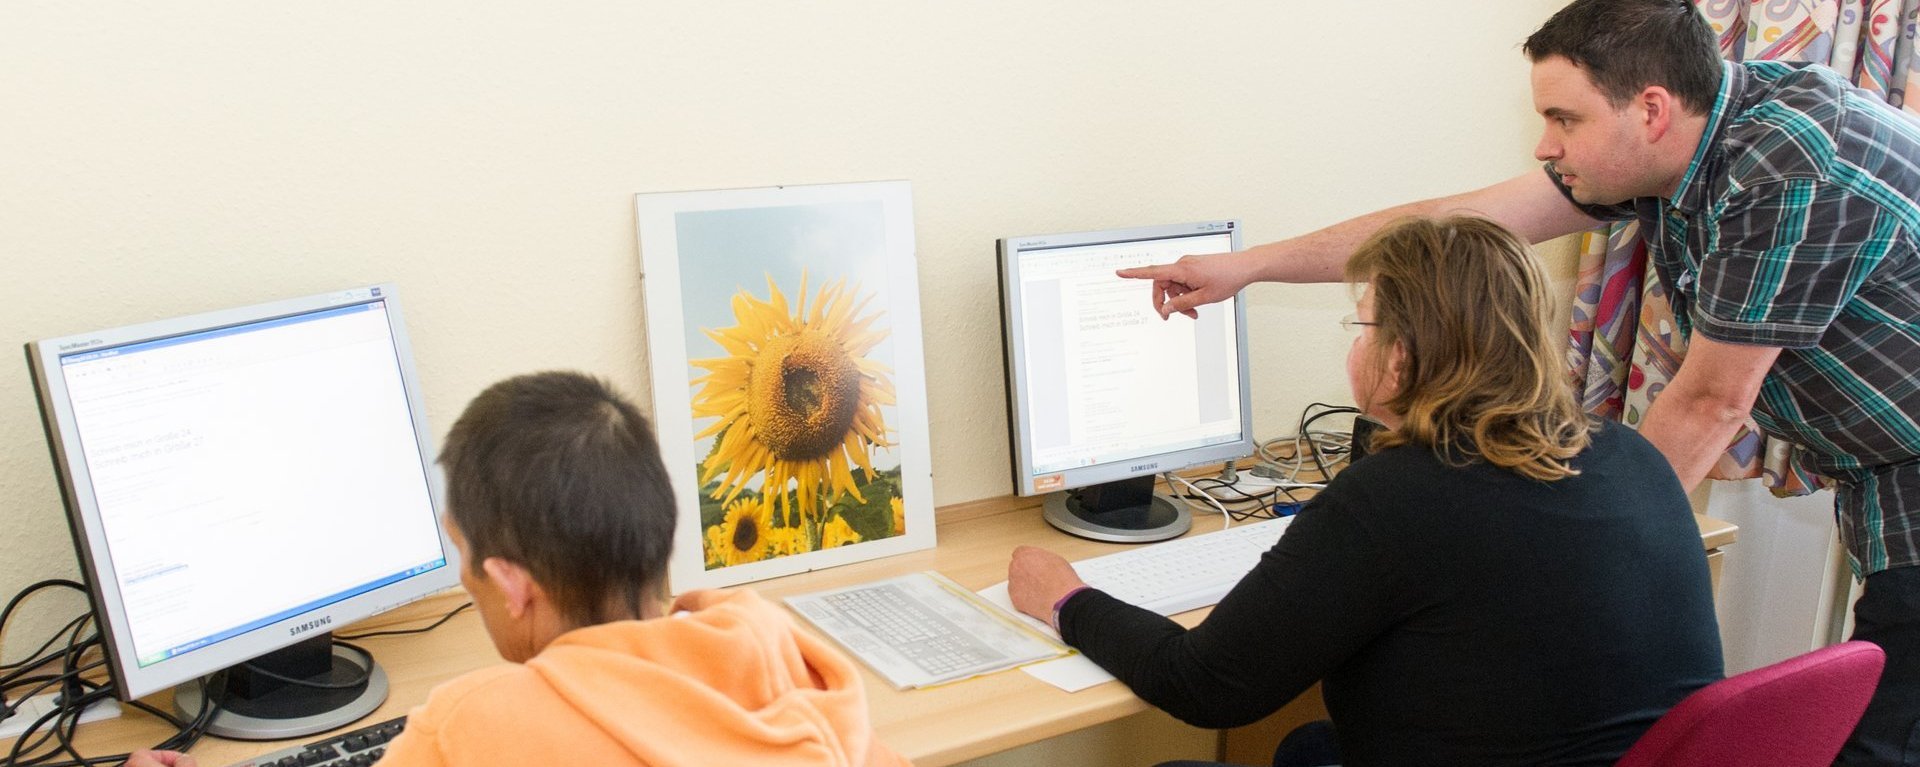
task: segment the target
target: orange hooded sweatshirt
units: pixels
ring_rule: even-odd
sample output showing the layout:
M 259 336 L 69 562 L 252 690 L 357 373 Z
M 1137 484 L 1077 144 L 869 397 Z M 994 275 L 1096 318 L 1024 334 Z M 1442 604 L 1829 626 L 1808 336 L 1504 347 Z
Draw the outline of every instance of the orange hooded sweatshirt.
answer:
M 560 636 L 525 664 L 481 669 L 437 687 L 424 705 L 409 714 L 407 728 L 379 763 L 383 767 L 498 764 L 515 765 L 567 764 L 676 766 L 683 765 L 829 765 L 849 767 L 889 767 L 908 763 L 874 739 L 860 674 L 848 658 L 817 635 L 798 630 L 790 616 L 749 590 L 695 592 L 682 596 L 674 606 L 691 612 L 653 620 L 616 622 L 578 629 Z

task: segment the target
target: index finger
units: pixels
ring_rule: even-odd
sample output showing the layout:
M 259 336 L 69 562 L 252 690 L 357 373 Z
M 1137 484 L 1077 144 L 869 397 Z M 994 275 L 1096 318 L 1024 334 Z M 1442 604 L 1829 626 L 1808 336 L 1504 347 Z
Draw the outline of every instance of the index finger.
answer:
M 1116 276 L 1129 279 L 1175 279 L 1177 264 L 1154 264 L 1120 269 L 1115 272 Z

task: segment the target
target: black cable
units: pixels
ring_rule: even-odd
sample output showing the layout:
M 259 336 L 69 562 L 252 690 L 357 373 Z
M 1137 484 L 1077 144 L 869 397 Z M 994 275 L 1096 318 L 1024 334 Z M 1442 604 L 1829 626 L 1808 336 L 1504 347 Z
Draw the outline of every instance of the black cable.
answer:
M 79 583 L 62 579 L 51 579 L 30 585 L 12 597 L 0 611 L 0 637 L 16 609 L 34 594 L 52 587 L 72 588 L 88 599 L 87 611 L 69 622 L 23 660 L 1 666 L 0 693 L 34 685 L 26 694 L 18 696 L 10 706 L 0 702 L 0 711 L 15 712 L 24 701 L 58 684 L 61 688 L 57 707 L 34 720 L 17 736 L 0 765 L 7 767 L 90 767 L 123 763 L 131 754 L 87 757 L 72 744 L 82 716 L 92 705 L 113 696 L 113 686 L 86 679 L 85 674 L 108 664 L 104 657 L 87 662 L 88 653 L 102 650 L 102 637 L 99 631 L 88 632 L 96 611 L 91 594 Z M 200 680 L 205 688 L 201 709 L 188 721 L 140 701 L 127 701 L 128 705 L 144 710 L 175 726 L 176 732 L 153 748 L 184 751 L 192 747 L 205 733 L 222 702 L 216 697 L 224 687 L 224 671 Z M 58 672 L 36 673 L 39 669 L 58 661 Z M 370 674 L 371 656 L 363 648 L 347 645 L 368 658 Z M 49 653 L 64 637 L 66 645 Z
M 1244 521 L 1252 519 L 1262 519 L 1275 518 L 1265 504 L 1248 509 L 1225 509 L 1228 516 L 1235 521 Z M 1208 496 L 1201 494 L 1180 494 L 1174 496 L 1175 498 L 1198 501 L 1206 500 Z M 1205 513 L 1212 514 L 1212 510 Z
M 71 755 L 79 764 L 92 764 L 93 762 L 79 752 L 74 746 L 72 740 L 85 710 L 96 700 L 96 696 L 104 697 L 107 693 L 103 690 L 96 689 L 90 693 L 81 696 L 75 700 L 73 705 L 62 705 L 63 716 L 54 721 L 53 729 L 58 738 L 60 749 L 54 753 L 65 753 Z
M 39 685 L 22 694 L 16 693 L 15 702 L 1 710 L 0 720 L 14 715 L 24 703 L 56 684 L 61 684 L 63 694 L 74 690 L 72 682 L 79 679 L 81 673 L 106 664 L 104 659 L 84 666 L 79 663 L 87 650 L 97 645 L 99 639 L 97 634 L 82 640 L 80 635 L 90 617 L 91 613 L 68 623 L 54 639 L 58 639 L 63 633 L 67 638 L 67 648 L 39 659 L 39 663 L 17 669 L 0 682 L 0 689 L 15 689 L 34 684 Z M 63 658 L 62 672 L 55 674 L 34 674 L 30 673 L 57 658 Z
M 72 750 L 70 730 L 76 725 L 80 714 L 95 702 L 110 695 L 110 690 L 95 683 L 95 689 L 66 701 L 34 722 L 19 736 L 13 752 L 6 764 L 27 767 L 31 765 L 43 765 L 64 751 L 80 758 L 78 753 Z M 38 755 L 32 754 L 50 739 L 59 740 L 59 747 Z M 43 727 L 48 729 L 36 739 L 28 739 Z M 69 718 L 73 720 L 72 724 L 67 723 Z
M 1324 403 L 1315 402 L 1310 404 L 1303 410 L 1298 432 L 1307 443 L 1309 453 L 1323 482 L 1332 476 L 1324 459 L 1317 441 L 1313 439 L 1309 431 L 1309 426 L 1315 421 L 1325 416 L 1342 413 L 1360 414 L 1360 409 L 1353 407 L 1328 405 Z M 1324 408 L 1321 412 L 1310 415 L 1315 407 Z
M 77 668 L 73 668 L 58 674 L 37 675 L 18 680 L 14 686 L 20 687 L 39 682 L 38 686 L 19 696 L 16 702 L 4 711 L 9 716 L 13 715 L 25 701 L 39 695 L 51 687 L 70 679 L 77 679 L 81 673 L 105 665 L 104 659 Z
M 56 657 L 62 658 L 61 673 L 49 675 L 44 674 L 13 680 L 14 687 L 36 682 L 40 685 L 29 691 L 21 700 L 30 699 L 56 683 L 62 686 L 56 707 L 30 724 L 18 737 L 6 764 L 21 767 L 46 764 L 48 760 L 65 753 L 83 759 L 71 745 L 71 731 L 77 727 L 79 717 L 92 703 L 109 695 L 110 691 L 83 678 L 82 673 L 107 664 L 104 659 L 83 663 L 86 654 L 100 645 L 98 632 L 82 640 L 87 621 L 76 621 L 68 623 L 71 628 L 66 631 L 67 645 Z M 51 740 L 56 741 L 50 751 L 34 754 Z
M 1176 494 L 1175 498 L 1200 501 L 1210 500 L 1219 504 L 1221 509 L 1234 521 L 1277 518 L 1278 495 L 1283 489 L 1275 487 L 1269 492 L 1257 495 L 1245 493 L 1233 484 L 1214 477 L 1203 477 L 1192 481 L 1198 493 Z M 1213 490 L 1201 487 L 1201 483 L 1210 483 L 1238 497 L 1223 497 L 1214 494 Z M 1255 504 L 1254 508 L 1227 508 L 1227 504 L 1249 504 Z
M 0 693 L 34 685 L 25 695 L 8 696 L 12 706 L 0 701 L 0 711 L 16 712 L 21 702 L 57 685 L 62 687 L 58 707 L 34 720 L 16 737 L 1 766 L 7 767 L 85 767 L 123 763 L 130 753 L 88 757 L 80 753 L 72 742 L 82 715 L 92 705 L 113 696 L 113 687 L 86 679 L 84 674 L 108 664 L 104 657 L 86 663 L 86 654 L 101 648 L 102 636 L 85 632 L 94 617 L 91 595 L 83 586 L 70 580 L 54 579 L 33 584 L 11 598 L 0 612 L 0 636 L 13 612 L 32 595 L 50 587 L 73 588 L 88 599 L 88 612 L 69 621 L 24 659 L 0 667 L 9 673 L 0 678 Z M 205 691 L 199 711 L 189 720 L 137 700 L 125 702 L 174 726 L 177 732 L 152 748 L 185 752 L 201 739 L 221 706 L 219 697 L 224 688 L 224 671 L 199 680 Z M 366 659 L 362 677 L 348 682 L 318 682 L 288 677 L 247 664 L 254 673 L 290 684 L 326 689 L 362 687 L 371 675 L 374 661 L 370 651 L 340 639 L 424 633 L 442 625 L 474 605 L 468 601 L 420 628 L 337 636 L 334 644 L 348 648 Z M 58 673 L 31 673 L 54 661 L 62 661 Z M 66 646 L 52 650 L 64 637 Z
M 1228 492 L 1237 497 L 1220 499 L 1235 502 L 1266 501 L 1268 497 L 1274 495 L 1278 488 L 1271 486 L 1273 490 L 1260 494 L 1250 494 L 1240 489 L 1236 483 L 1226 481 L 1217 477 L 1202 477 L 1191 481 L 1195 486 L 1205 490 L 1216 488 Z M 1212 486 L 1203 486 L 1202 483 L 1212 483 Z
M 22 767 L 84 767 L 122 763 L 131 757 L 130 753 L 113 754 L 89 757 L 79 753 L 72 740 L 79 723 L 80 714 L 85 707 L 63 709 L 49 731 L 58 741 L 59 748 L 18 763 Z M 102 688 L 94 691 L 97 697 L 91 695 L 83 701 L 86 706 L 110 696 L 110 690 Z M 49 761 L 63 752 L 71 757 L 64 761 Z M 164 745 L 155 748 L 168 750 L 178 749 L 165 749 Z
M 6 666 L 0 666 L 0 668 L 14 668 L 8 674 L 0 675 L 0 688 L 8 686 L 13 680 L 39 666 L 63 655 L 65 650 L 51 653 L 47 652 L 61 637 L 71 631 L 79 624 L 91 620 L 92 616 L 89 612 L 75 618 L 52 635 L 49 639 L 33 652 L 28 660 Z
M 153 750 L 187 751 L 203 736 L 220 704 L 215 697 L 215 690 L 224 686 L 220 676 L 226 672 L 219 672 L 214 675 L 198 680 L 205 690 L 200 709 L 192 720 L 186 721 L 139 701 L 128 701 L 132 705 L 158 716 L 179 728 L 178 732 L 154 746 Z M 78 715 L 86 706 L 61 711 L 65 715 L 56 725 L 53 736 L 61 738 L 64 748 L 30 758 L 26 761 L 9 760 L 3 764 L 21 767 L 89 767 L 122 763 L 131 757 L 131 753 L 123 753 L 89 757 L 79 754 L 71 746 L 71 738 L 78 725 Z M 111 689 L 101 686 L 90 693 L 84 704 L 88 705 L 111 695 Z M 65 761 L 52 762 L 47 759 L 64 751 L 74 757 Z
M 1279 491 L 1287 497 L 1289 505 L 1297 507 L 1302 505 L 1306 502 L 1294 495 L 1291 488 L 1281 487 Z
M 213 718 L 224 703 L 223 697 L 226 688 L 225 671 L 221 671 L 200 679 L 203 691 L 200 709 L 192 720 L 172 737 L 157 746 L 157 750 L 168 750 L 187 751 L 204 736 Z
M 1250 520 L 1275 518 L 1261 508 L 1245 510 L 1227 510 L 1227 516 L 1238 523 Z M 1205 496 L 1188 494 L 1174 497 L 1195 500 L 1204 500 Z M 1206 514 L 1211 514 L 1216 512 L 1209 510 Z
M 460 613 L 474 606 L 472 601 L 468 601 L 441 616 L 432 623 L 426 626 L 412 629 L 396 630 L 385 630 L 353 634 L 337 634 L 333 637 L 337 640 L 359 640 L 374 637 L 418 634 L 430 631 L 444 624 Z
M 63 709 L 57 708 L 46 713 L 28 725 L 18 736 L 4 764 L 21 767 L 36 764 L 52 754 L 44 755 L 36 759 L 30 755 L 54 735 L 50 732 L 42 735 L 38 740 L 31 739 L 38 730 L 64 713 Z
M 181 718 L 166 710 L 158 708 L 139 700 L 125 701 L 125 703 L 148 713 L 167 722 L 177 729 L 186 729 L 189 725 L 189 721 Z
M 374 666 L 374 660 L 371 652 L 361 647 L 336 639 L 332 645 L 348 648 L 358 653 L 365 659 L 366 663 L 359 678 L 345 682 L 321 682 L 284 675 L 259 667 L 251 661 L 242 664 L 250 673 L 288 684 L 310 688 L 336 690 L 357 688 L 366 685 L 371 677 Z
M 1338 406 L 1315 402 L 1309 404 L 1303 411 L 1303 418 L 1302 423 L 1303 427 L 1309 425 L 1315 420 L 1329 415 L 1346 414 L 1361 414 L 1360 408 L 1349 406 Z M 1323 408 L 1321 412 L 1312 414 L 1309 418 L 1308 414 L 1316 407 Z
M 4 629 L 14 610 L 30 596 L 44 589 L 56 587 L 64 587 L 76 590 L 91 601 L 91 595 L 82 584 L 66 579 L 47 579 L 28 586 L 9 600 L 4 608 L 0 608 L 0 637 L 4 637 Z M 0 671 L 16 668 L 22 665 L 32 665 L 34 660 L 31 656 L 39 654 L 40 650 L 36 650 L 29 658 L 15 663 L 0 663 Z M 56 639 L 65 629 L 55 633 Z M 50 643 L 41 647 L 43 651 Z

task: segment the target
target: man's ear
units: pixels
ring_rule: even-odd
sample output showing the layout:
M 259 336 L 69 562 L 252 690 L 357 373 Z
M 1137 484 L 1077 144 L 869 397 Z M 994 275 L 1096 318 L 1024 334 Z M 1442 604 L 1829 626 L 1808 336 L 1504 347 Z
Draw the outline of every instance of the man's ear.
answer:
M 1680 104 L 1671 92 L 1661 86 L 1654 85 L 1644 88 L 1634 101 L 1642 112 L 1647 139 L 1649 143 L 1658 142 L 1672 129 Z
M 544 600 L 544 593 L 526 568 L 521 564 L 499 557 L 490 557 L 482 562 L 482 568 L 488 578 L 499 590 L 510 616 L 516 619 L 523 619 L 529 614 L 537 600 Z

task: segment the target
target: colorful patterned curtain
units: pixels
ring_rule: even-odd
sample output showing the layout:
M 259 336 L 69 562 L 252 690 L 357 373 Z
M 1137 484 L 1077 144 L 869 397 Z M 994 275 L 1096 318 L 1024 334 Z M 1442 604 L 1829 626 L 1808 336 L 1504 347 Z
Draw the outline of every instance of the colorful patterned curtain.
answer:
M 1685 355 L 1686 341 L 1679 336 L 1668 297 L 1656 278 L 1634 221 L 1596 229 L 1583 235 L 1569 348 L 1570 369 L 1589 412 L 1639 427 L 1649 405 L 1671 379 Z M 1697 7 L 1719 37 L 1721 55 L 1730 60 L 1816 61 L 1847 74 L 1863 87 L 1885 95 L 1894 104 L 1920 114 L 1920 104 L 1904 103 L 1904 91 L 1909 82 L 1920 87 L 1920 77 L 1909 77 L 1920 65 L 1913 53 L 1920 0 L 1694 0 Z M 1763 437 L 1749 422 L 1707 476 L 1714 479 L 1762 478 L 1775 495 L 1801 495 L 1824 487 L 1825 479 L 1800 470 L 1789 444 Z

